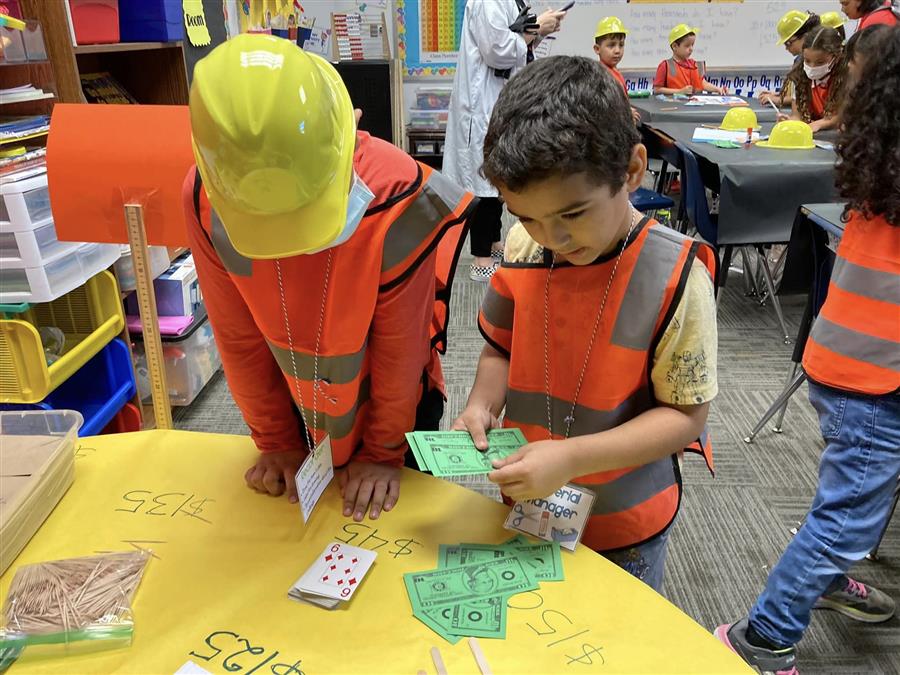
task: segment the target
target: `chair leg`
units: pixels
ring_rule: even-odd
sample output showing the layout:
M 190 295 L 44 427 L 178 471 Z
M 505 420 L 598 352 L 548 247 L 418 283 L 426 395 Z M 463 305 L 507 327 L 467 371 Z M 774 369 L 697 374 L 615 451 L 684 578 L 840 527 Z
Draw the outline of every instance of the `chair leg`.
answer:
M 782 406 L 786 405 L 788 401 L 806 379 L 806 374 L 801 370 L 793 379 L 772 404 L 764 414 L 757 424 L 751 431 L 749 435 L 743 439 L 745 443 L 751 444 L 759 433 L 770 419 L 777 413 Z
M 758 295 L 757 284 L 756 284 L 749 256 L 747 251 L 747 247 L 741 247 L 740 250 L 742 260 L 744 291 L 745 289 L 745 297 L 755 297 Z
M 718 309 L 723 293 L 723 292 L 728 276 L 733 254 L 733 245 L 726 245 L 723 250 L 722 255 L 722 259 L 718 271 L 717 287 L 718 291 L 716 300 Z
M 878 560 L 878 551 L 898 505 L 898 500 L 900 500 L 900 479 L 899 477 L 897 487 L 895 490 L 893 501 L 888 517 L 880 534 L 878 541 L 873 549 L 866 557 L 870 560 Z
M 663 159 L 657 179 L 654 190 L 660 194 L 664 194 L 664 190 L 666 186 L 666 182 L 668 167 L 668 163 Z
M 782 332 L 784 344 L 791 344 L 792 340 L 788 334 L 780 302 L 776 294 L 771 270 L 765 255 L 765 252 L 762 246 L 757 246 L 757 260 L 762 269 L 769 297 L 771 298 Z
M 782 425 L 788 404 L 786 399 L 784 403 L 780 409 L 772 430 L 774 433 L 782 433 Z M 796 376 L 800 365 L 794 361 L 792 369 L 787 381 L 786 386 L 789 386 Z

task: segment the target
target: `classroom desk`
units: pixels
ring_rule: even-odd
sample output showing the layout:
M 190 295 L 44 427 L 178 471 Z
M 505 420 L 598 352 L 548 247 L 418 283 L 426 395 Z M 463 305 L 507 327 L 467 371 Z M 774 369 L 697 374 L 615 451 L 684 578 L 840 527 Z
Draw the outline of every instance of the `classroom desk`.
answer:
M 455 484 L 405 469 L 398 506 L 378 520 L 355 523 L 341 515 L 336 479 L 328 489 L 305 527 L 297 507 L 284 499 L 258 495 L 245 487 L 242 476 L 257 454 L 249 437 L 170 431 L 153 431 L 78 439 L 75 483 L 0 582 L 4 597 L 18 565 L 142 546 L 155 551 L 134 600 L 135 638 L 131 648 L 40 661 L 20 659 L 9 673 L 172 673 L 190 660 L 209 671 L 285 675 L 328 673 L 434 673 L 428 650 L 437 645 L 451 674 L 479 672 L 465 639 L 452 646 L 413 617 L 402 579 L 402 573 L 436 568 L 439 543 L 477 542 L 500 543 L 513 535 L 501 527 L 509 508 Z M 510 597 L 506 640 L 479 640 L 494 673 L 689 673 L 744 674 L 753 672 L 703 628 L 648 587 L 588 549 L 581 547 L 574 553 L 563 552 L 566 581 L 541 584 L 540 590 Z M 287 591 L 329 542 L 336 539 L 378 551 L 376 562 L 348 606 L 330 611 L 288 599 Z
M 789 242 L 793 220 L 799 206 L 804 203 L 819 203 L 833 200 L 838 195 L 834 186 L 834 165 L 836 157 L 834 151 L 816 148 L 812 150 L 775 150 L 754 146 L 749 149 L 732 149 L 720 148 L 708 143 L 694 143 L 692 139 L 697 123 L 654 122 L 644 125 L 644 134 L 658 133 L 685 146 L 696 155 L 705 186 L 720 195 L 718 245 L 733 245 Z M 816 139 L 834 142 L 837 136 L 836 132 L 823 132 Z M 768 135 L 773 125 L 763 123 L 761 132 Z
M 685 101 L 662 101 L 652 95 L 648 98 L 630 99 L 630 104 L 639 111 L 642 123 L 673 122 L 720 123 L 731 106 L 688 106 Z M 751 109 L 755 111 L 760 122 L 773 122 L 777 119 L 775 111 L 771 106 L 762 104 L 759 99 L 746 99 Z M 784 111 L 789 114 L 789 108 Z

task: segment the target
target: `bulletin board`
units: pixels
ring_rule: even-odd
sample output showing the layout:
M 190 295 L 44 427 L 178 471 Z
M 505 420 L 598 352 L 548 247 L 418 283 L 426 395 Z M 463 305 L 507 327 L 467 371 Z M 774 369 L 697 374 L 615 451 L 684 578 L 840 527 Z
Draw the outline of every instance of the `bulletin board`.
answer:
M 395 0 L 395 7 L 398 54 L 404 65 L 404 76 L 415 77 L 450 76 L 454 75 L 460 41 L 466 0 Z

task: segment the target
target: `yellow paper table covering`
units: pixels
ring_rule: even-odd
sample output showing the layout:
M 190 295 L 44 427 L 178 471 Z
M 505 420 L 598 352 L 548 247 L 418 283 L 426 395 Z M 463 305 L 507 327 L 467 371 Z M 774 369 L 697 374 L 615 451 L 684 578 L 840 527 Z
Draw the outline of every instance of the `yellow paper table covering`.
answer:
M 298 506 L 251 492 L 243 483 L 243 474 L 257 453 L 249 438 L 173 431 L 154 431 L 80 439 L 76 460 L 76 479 L 71 489 L 0 582 L 4 598 L 16 568 L 28 563 L 141 547 L 155 551 L 134 602 L 135 638 L 131 648 L 49 660 L 23 660 L 14 665 L 10 673 L 172 673 L 189 660 L 210 671 L 265 675 L 434 672 L 428 649 L 438 646 L 451 675 L 479 672 L 465 639 L 452 647 L 412 616 L 401 574 L 436 567 L 438 544 L 465 542 L 499 543 L 513 535 L 501 528 L 508 508 L 456 485 L 405 470 L 398 507 L 378 520 L 356 524 L 342 516 L 336 481 L 328 488 L 307 526 L 303 525 Z M 695 622 L 635 578 L 581 546 L 574 555 L 563 551 L 565 582 L 542 583 L 539 591 L 511 597 L 506 640 L 479 640 L 494 673 L 749 673 L 748 668 Z M 349 605 L 330 611 L 288 599 L 286 591 L 333 538 L 378 551 L 378 558 Z

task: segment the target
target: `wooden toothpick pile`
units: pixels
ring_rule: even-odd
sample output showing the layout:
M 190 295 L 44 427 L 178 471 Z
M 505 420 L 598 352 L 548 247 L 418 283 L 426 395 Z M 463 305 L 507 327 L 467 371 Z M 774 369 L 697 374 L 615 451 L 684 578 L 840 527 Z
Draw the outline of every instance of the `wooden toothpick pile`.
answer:
M 55 561 L 24 566 L 18 570 L 10 588 L 4 608 L 6 630 L 29 634 L 43 634 L 78 631 L 94 625 L 128 624 L 132 622 L 130 603 L 132 595 L 139 583 L 149 555 L 142 550 Z

